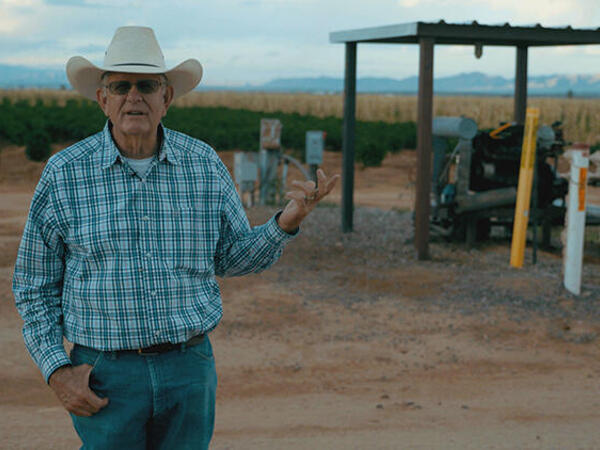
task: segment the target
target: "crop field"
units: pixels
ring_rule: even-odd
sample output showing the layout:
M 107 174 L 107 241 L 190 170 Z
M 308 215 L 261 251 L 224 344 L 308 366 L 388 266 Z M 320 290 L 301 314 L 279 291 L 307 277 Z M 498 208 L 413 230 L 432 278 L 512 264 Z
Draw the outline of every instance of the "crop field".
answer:
M 329 150 L 340 151 L 342 144 L 341 138 L 342 122 L 340 118 L 332 116 L 321 117 L 293 112 L 264 112 L 227 106 L 184 106 L 172 105 L 163 121 L 164 125 L 205 141 L 218 151 L 234 149 L 248 151 L 258 151 L 260 120 L 266 115 L 279 119 L 283 123 L 282 146 L 284 150 L 295 152 L 300 159 L 304 152 L 306 130 L 321 130 L 327 133 L 326 146 Z M 96 104 L 88 100 L 66 95 L 54 97 L 50 94 L 21 98 L 14 96 L 0 97 L 0 139 L 13 144 L 26 146 L 26 154 L 32 160 L 43 161 L 48 157 L 51 143 L 75 141 L 99 131 L 104 125 L 106 118 Z M 358 120 L 357 126 L 356 159 L 366 166 L 379 166 L 388 151 L 395 152 L 416 147 L 416 125 L 413 121 L 403 122 L 364 121 Z
M 219 91 L 199 92 L 195 91 L 177 100 L 174 106 L 185 107 L 223 107 L 269 113 L 280 112 L 314 116 L 319 118 L 332 117 L 341 118 L 343 109 L 342 94 L 266 93 L 258 93 Z M 548 124 L 558 120 L 563 121 L 566 140 L 579 141 L 593 145 L 600 142 L 600 99 L 529 97 L 528 106 L 538 106 L 541 111 L 541 123 Z M 511 120 L 513 115 L 513 97 L 451 96 L 436 96 L 434 100 L 434 115 L 461 115 L 474 119 L 481 128 L 489 128 L 497 126 L 499 122 Z M 416 96 L 358 94 L 357 100 L 357 120 L 362 121 L 381 121 L 389 123 L 416 121 Z M 0 98 L 9 98 L 13 100 L 27 99 L 33 101 L 40 98 L 45 102 L 57 101 L 58 105 L 64 105 L 68 99 L 82 98 L 72 91 L 44 90 L 26 89 L 28 90 L 0 90 Z

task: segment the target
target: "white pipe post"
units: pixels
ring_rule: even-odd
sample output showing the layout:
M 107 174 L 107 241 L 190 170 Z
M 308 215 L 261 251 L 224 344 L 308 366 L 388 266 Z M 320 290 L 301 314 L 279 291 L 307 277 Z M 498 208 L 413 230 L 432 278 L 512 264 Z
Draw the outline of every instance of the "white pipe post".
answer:
M 563 231 L 562 239 L 564 246 L 563 256 L 564 270 L 564 285 L 567 290 L 576 295 L 580 295 L 581 286 L 586 209 L 585 204 L 585 200 L 587 177 L 587 170 L 589 165 L 589 161 L 582 151 L 572 150 L 571 155 L 571 163 L 569 181 L 569 189 L 565 229 Z

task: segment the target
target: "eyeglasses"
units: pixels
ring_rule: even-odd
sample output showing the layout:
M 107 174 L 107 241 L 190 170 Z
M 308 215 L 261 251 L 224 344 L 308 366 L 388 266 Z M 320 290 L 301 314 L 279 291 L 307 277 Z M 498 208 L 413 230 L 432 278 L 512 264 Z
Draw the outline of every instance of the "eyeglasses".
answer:
M 108 88 L 109 92 L 114 95 L 126 95 L 131 89 L 134 83 L 138 92 L 142 94 L 152 94 L 158 91 L 159 87 L 163 84 L 161 81 L 153 79 L 143 79 L 133 83 L 125 80 L 111 82 L 104 86 Z

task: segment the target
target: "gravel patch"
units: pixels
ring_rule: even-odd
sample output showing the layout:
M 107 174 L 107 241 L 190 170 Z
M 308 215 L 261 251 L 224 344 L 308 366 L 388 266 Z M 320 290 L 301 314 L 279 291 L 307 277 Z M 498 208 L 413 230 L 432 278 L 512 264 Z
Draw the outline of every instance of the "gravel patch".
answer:
M 534 317 L 600 320 L 600 268 L 598 264 L 584 264 L 581 296 L 574 296 L 562 287 L 562 260 L 560 255 L 539 251 L 537 265 L 531 263 L 531 250 L 527 249 L 524 269 L 510 268 L 510 240 L 498 238 L 472 249 L 460 244 L 437 241 L 430 243 L 431 261 L 417 261 L 413 242 L 414 236 L 411 212 L 385 211 L 376 208 L 356 207 L 354 218 L 354 232 L 341 233 L 341 215 L 339 207 L 326 205 L 316 208 L 303 224 L 300 236 L 289 244 L 280 262 L 266 272 L 296 293 L 301 293 L 306 303 L 334 299 L 348 306 L 358 302 L 376 302 L 384 296 L 394 295 L 395 291 L 390 274 L 400 271 L 423 278 L 423 291 L 417 294 L 420 309 L 441 309 L 462 314 L 487 314 L 495 308 L 501 308 L 514 320 L 520 322 Z M 276 212 L 276 208 L 256 207 L 247 211 L 252 223 L 261 223 Z M 397 292 L 403 292 L 400 280 L 397 285 Z M 436 288 L 427 294 L 427 287 Z M 427 274 L 439 275 L 430 279 Z

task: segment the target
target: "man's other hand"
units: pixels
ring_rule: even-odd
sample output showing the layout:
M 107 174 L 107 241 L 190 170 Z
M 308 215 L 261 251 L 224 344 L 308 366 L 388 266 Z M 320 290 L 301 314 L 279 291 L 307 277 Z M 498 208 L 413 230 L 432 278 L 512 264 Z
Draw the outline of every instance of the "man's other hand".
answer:
M 278 222 L 281 229 L 289 233 L 297 229 L 302 221 L 314 208 L 318 202 L 331 192 L 340 176 L 336 174 L 329 179 L 321 168 L 317 171 L 318 185 L 318 189 L 313 181 L 293 181 L 292 185 L 298 189 L 286 193 L 286 198 L 291 200 L 286 206 L 284 210 L 279 217 Z
M 88 417 L 96 413 L 109 404 L 108 398 L 99 398 L 89 387 L 89 378 L 93 367 L 89 363 L 76 366 L 65 366 L 58 369 L 50 376 L 49 384 L 67 411 L 78 416 Z

